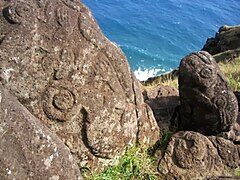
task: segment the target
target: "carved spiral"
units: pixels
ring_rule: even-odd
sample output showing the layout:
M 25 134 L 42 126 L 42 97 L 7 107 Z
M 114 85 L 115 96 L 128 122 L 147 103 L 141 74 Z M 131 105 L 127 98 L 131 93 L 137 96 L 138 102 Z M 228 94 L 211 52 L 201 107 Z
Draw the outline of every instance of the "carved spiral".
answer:
M 80 106 L 77 102 L 77 92 L 72 91 L 68 88 L 61 86 L 53 86 L 48 89 L 45 93 L 44 101 L 43 105 L 43 109 L 48 118 L 55 120 L 62 121 L 67 121 L 71 120 L 74 116 L 78 114 L 80 110 Z
M 217 107 L 222 109 L 226 107 L 228 105 L 228 101 L 226 97 L 223 95 L 216 95 L 218 96 L 214 97 L 213 102 Z

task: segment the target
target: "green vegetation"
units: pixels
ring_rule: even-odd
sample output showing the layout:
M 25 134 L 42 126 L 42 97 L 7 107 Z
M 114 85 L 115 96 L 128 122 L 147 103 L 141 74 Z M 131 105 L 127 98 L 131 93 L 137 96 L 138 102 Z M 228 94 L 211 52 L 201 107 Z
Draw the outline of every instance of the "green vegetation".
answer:
M 126 149 L 126 151 L 124 155 L 119 159 L 117 164 L 113 166 L 109 167 L 103 172 L 99 174 L 86 173 L 83 173 L 85 179 L 94 180 L 131 180 L 140 179 L 153 180 L 157 179 L 156 163 L 156 159 L 148 154 L 147 151 L 137 147 L 131 147 L 133 148 Z
M 165 150 L 172 134 L 171 132 L 167 132 L 165 133 L 164 133 L 160 141 L 158 142 L 152 147 L 148 149 L 143 149 L 139 147 L 135 147 L 127 148 L 124 155 L 118 159 L 117 164 L 116 162 L 114 166 L 107 167 L 107 169 L 101 173 L 95 173 L 91 172 L 91 170 L 87 168 L 84 168 L 81 170 L 84 178 L 87 180 L 156 180 L 160 179 L 159 174 L 157 170 L 157 165 L 159 157 L 158 155 L 154 156 L 159 150 L 160 154 L 163 150 Z
M 228 80 L 233 91 L 240 91 L 240 57 L 239 57 L 237 58 L 236 58 L 228 62 L 220 62 L 219 64 L 220 68 L 226 76 Z
M 239 179 L 240 178 L 240 167 L 236 169 L 236 175 Z

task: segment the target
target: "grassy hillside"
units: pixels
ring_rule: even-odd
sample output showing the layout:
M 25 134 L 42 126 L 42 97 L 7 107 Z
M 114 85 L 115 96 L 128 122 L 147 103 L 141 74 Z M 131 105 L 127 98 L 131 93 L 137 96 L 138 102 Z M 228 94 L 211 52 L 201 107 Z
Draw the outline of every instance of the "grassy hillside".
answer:
M 239 57 L 237 58 L 236 58 L 229 62 L 220 62 L 219 65 L 221 70 L 223 71 L 227 78 L 233 91 L 240 91 L 240 57 Z

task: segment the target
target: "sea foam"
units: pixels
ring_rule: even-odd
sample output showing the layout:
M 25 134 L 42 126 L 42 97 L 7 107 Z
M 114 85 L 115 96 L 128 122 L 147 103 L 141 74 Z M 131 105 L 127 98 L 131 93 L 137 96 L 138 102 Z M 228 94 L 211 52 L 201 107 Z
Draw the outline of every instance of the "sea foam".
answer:
M 155 68 L 149 69 L 142 69 L 140 66 L 138 69 L 134 71 L 134 73 L 137 79 L 141 81 L 144 81 L 151 77 L 153 77 L 163 72 L 165 72 L 165 69 L 159 69 Z

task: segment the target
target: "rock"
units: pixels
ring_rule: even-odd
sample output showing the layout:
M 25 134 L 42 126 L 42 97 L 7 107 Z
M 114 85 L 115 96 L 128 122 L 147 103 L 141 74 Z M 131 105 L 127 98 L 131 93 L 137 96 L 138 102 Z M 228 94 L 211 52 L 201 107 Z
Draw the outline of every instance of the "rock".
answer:
M 155 142 L 159 137 L 158 127 L 153 117 L 146 114 L 150 110 L 143 101 L 139 83 L 131 73 L 126 59 L 120 48 L 106 38 L 102 33 L 88 8 L 77 0 L 28 0 L 24 1 L 18 0 L 10 0 L 3 3 L 0 19 L 1 30 L 0 53 L 1 67 L 0 71 L 1 83 L 35 116 L 43 122 L 54 132 L 59 136 L 70 149 L 76 161 L 81 165 L 87 165 L 95 169 L 99 169 L 113 158 L 122 153 L 127 145 L 137 142 L 147 145 Z M 143 125 L 149 128 L 140 129 Z
M 22 105 L 0 85 L 0 157 L 0 179 L 53 179 L 70 179 L 77 180 L 82 179 L 79 169 L 70 152 L 63 142 L 35 117 Z
M 161 127 L 161 130 L 165 129 L 167 130 L 170 124 L 170 121 L 174 113 L 176 107 L 180 105 L 179 95 L 178 90 L 177 91 L 174 87 L 160 85 L 153 88 L 146 88 L 145 92 L 144 93 L 145 97 L 145 101 L 151 108 L 153 110 L 154 116 L 158 123 L 159 127 Z
M 199 133 L 187 131 L 188 132 L 179 132 L 173 135 L 164 155 L 161 159 L 159 163 L 158 168 L 161 174 L 161 179 L 176 179 L 180 180 L 197 179 L 211 179 L 215 177 L 228 177 L 233 178 L 235 175 L 235 169 L 240 166 L 240 146 L 235 144 L 231 141 L 220 137 L 213 136 L 207 137 Z
M 148 78 L 146 81 L 142 81 L 141 83 L 146 86 L 155 86 L 159 84 L 161 84 L 165 82 L 172 81 L 178 78 L 179 70 L 178 68 L 175 69 L 169 72 L 162 74 L 161 75 Z
M 208 38 L 207 41 L 202 50 L 205 51 L 209 52 L 212 56 L 213 55 L 229 50 L 234 50 L 240 48 L 240 26 L 224 26 L 220 27 L 214 38 Z
M 180 110 L 181 118 L 181 123 L 184 130 L 196 131 L 201 133 L 205 135 L 216 135 L 223 132 L 228 132 L 232 130 L 236 121 L 238 114 L 238 103 L 236 98 L 234 94 L 230 88 L 224 76 L 221 72 L 217 64 L 212 56 L 206 52 L 201 51 L 197 53 L 192 53 L 184 58 L 180 63 L 179 76 L 179 86 L 181 106 Z

